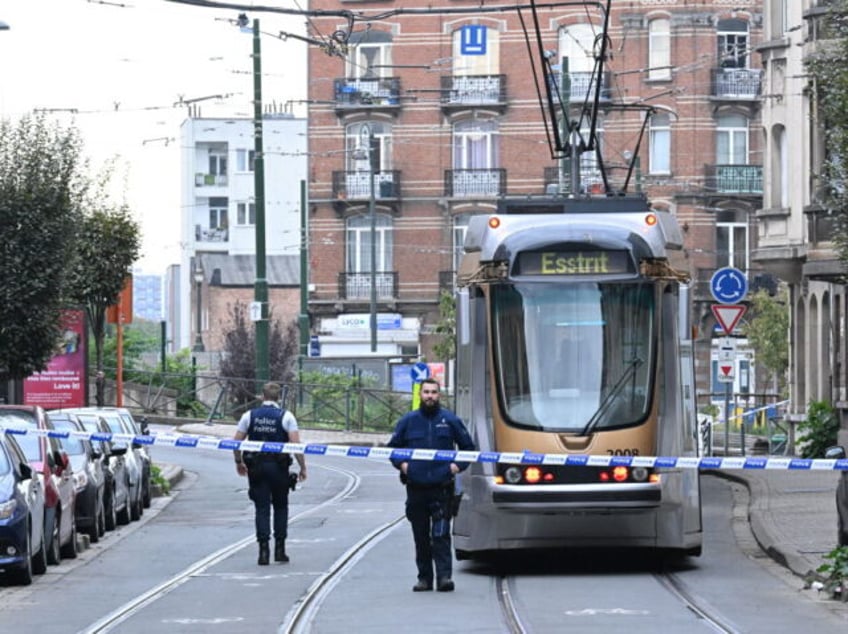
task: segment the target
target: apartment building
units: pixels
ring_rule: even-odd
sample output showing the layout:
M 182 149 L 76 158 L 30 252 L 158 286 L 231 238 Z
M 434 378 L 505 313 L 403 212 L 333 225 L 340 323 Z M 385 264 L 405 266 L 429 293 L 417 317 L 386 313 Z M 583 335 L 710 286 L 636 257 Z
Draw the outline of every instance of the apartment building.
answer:
M 603 162 L 613 187 L 645 190 L 654 207 L 676 213 L 685 232 L 686 252 L 676 265 L 688 271 L 694 280 L 699 337 L 698 374 L 704 393 L 713 392 L 715 361 L 709 278 L 718 267 L 734 266 L 756 276 L 750 259 L 756 210 L 762 208 L 762 150 L 759 129 L 761 78 L 759 56 L 750 54 L 761 41 L 762 19 L 759 0 L 721 1 L 647 0 L 612 3 L 604 72 L 594 76 L 604 17 L 592 7 L 547 4 L 536 13 L 486 10 L 501 3 L 438 0 L 425 6 L 410 1 L 356 2 L 357 18 L 318 16 L 309 21 L 309 37 L 327 44 L 309 50 L 309 180 L 310 312 L 313 334 L 320 338 L 322 356 L 393 355 L 433 357 L 440 291 L 451 289 L 469 217 L 494 212 L 500 198 L 568 195 L 567 161 L 551 149 L 552 122 L 545 117 L 541 57 L 551 58 L 555 73 L 568 75 L 567 106 L 571 117 L 578 116 L 599 85 L 600 108 L 597 128 Z M 582 186 L 590 191 L 602 178 L 596 156 L 583 155 L 580 170 Z M 751 355 L 741 355 L 734 392 L 753 392 Z M 372 278 L 376 289 L 377 351 L 369 345 Z M 312 0 L 310 10 L 339 11 L 337 2 Z
M 822 45 L 821 32 L 831 3 L 825 0 L 764 0 L 764 43 L 759 47 L 765 75 L 765 91 L 762 116 L 766 153 L 769 159 L 765 164 L 763 206 L 757 211 L 758 245 L 752 256 L 759 265 L 773 272 L 789 285 L 790 339 L 790 418 L 803 421 L 810 400 L 826 400 L 837 407 L 844 423 L 848 402 L 846 391 L 846 362 L 848 358 L 845 336 L 848 319 L 848 298 L 844 284 L 845 268 L 839 260 L 833 241 L 834 216 L 824 203 L 824 183 L 820 180 L 825 154 L 823 123 L 817 108 L 817 95 L 828 87 L 813 85 L 805 72 L 804 59 Z
M 170 335 L 177 349 L 189 347 L 196 353 L 206 353 L 203 361 L 212 366 L 223 344 L 223 333 L 229 324 L 232 306 L 237 302 L 248 305 L 253 301 L 256 271 L 255 128 L 253 119 L 191 117 L 181 125 L 182 162 L 182 257 L 178 272 L 168 271 L 172 286 L 182 290 L 177 294 L 169 293 L 169 297 L 178 297 L 181 303 L 177 310 L 169 309 L 169 323 L 176 327 Z M 262 120 L 263 137 L 266 270 L 272 319 L 279 319 L 285 324 L 297 318 L 299 303 L 301 228 L 301 184 L 306 178 L 306 121 L 287 114 L 265 114 Z

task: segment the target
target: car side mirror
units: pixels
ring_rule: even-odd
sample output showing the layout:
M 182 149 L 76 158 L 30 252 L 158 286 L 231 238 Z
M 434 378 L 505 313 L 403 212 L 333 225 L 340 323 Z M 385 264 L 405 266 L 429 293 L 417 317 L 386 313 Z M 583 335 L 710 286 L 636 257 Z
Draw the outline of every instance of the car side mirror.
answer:
M 20 472 L 23 479 L 32 479 L 33 475 L 32 468 L 27 464 L 22 462 L 20 465 Z
M 56 474 L 60 475 L 69 467 L 70 461 L 67 453 L 57 451 L 55 456 L 56 468 Z
M 126 454 L 127 448 L 128 447 L 124 446 L 119 447 L 113 446 L 110 455 L 115 456 L 122 456 Z
M 140 420 L 140 430 L 143 435 L 149 435 L 149 423 L 146 417 L 142 417 Z
M 828 448 L 825 452 L 825 459 L 842 459 L 846 458 L 846 451 L 844 447 L 840 446 L 833 446 Z
M 99 460 L 102 456 L 103 455 L 100 451 L 93 449 L 92 450 L 92 459 L 95 460 Z

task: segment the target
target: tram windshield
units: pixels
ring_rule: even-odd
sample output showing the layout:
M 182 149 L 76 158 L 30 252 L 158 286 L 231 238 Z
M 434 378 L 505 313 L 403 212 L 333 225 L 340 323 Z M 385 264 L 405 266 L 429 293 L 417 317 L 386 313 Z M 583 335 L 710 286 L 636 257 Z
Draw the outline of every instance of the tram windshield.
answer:
M 637 424 L 645 418 L 651 405 L 651 378 L 654 374 L 655 288 L 651 283 L 609 283 L 582 282 L 567 284 L 545 283 L 493 285 L 491 298 L 495 365 L 500 400 L 508 421 L 518 426 L 585 435 L 599 429 L 621 428 Z

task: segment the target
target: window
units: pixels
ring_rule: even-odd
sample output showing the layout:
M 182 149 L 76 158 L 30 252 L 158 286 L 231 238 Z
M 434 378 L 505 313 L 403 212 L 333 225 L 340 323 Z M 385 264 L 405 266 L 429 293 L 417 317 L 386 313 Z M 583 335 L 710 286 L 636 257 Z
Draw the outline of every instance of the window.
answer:
M 727 266 L 734 267 L 746 272 L 748 268 L 748 226 L 744 212 L 723 211 L 718 214 L 716 226 L 716 266 L 719 268 Z
M 670 119 L 670 115 L 663 113 L 656 113 L 651 117 L 650 128 L 649 168 L 651 174 L 668 174 L 671 172 L 670 163 L 670 142 L 671 138 Z
M 562 29 L 559 35 L 559 58 L 555 62 L 561 65 L 563 58 L 567 60 L 570 83 L 570 90 L 569 101 L 583 101 L 589 96 L 595 96 L 592 92 L 594 85 L 592 78 L 595 67 L 594 50 L 594 44 L 597 34 L 594 27 L 588 24 L 575 24 Z
M 471 214 L 460 214 L 453 217 L 453 228 L 452 232 L 453 244 L 453 271 L 458 272 L 463 253 L 463 247 Z
M 671 79 L 670 38 L 671 40 L 670 26 L 670 20 L 665 18 L 653 19 L 649 24 L 649 62 L 648 80 L 656 80 Z
M 227 157 L 226 153 L 214 150 L 209 150 L 209 169 L 208 174 L 218 176 L 223 176 L 227 174 Z
M 248 203 L 241 202 L 237 204 L 237 225 L 255 225 L 255 203 L 252 202 Z
M 499 165 L 496 137 L 497 133 L 497 123 L 492 120 L 480 120 L 470 119 L 455 123 L 453 131 L 453 169 L 492 169 Z
M 453 66 L 452 71 L 454 76 L 474 76 L 499 74 L 499 34 L 497 30 L 483 26 L 483 32 L 486 44 L 486 52 L 482 55 L 468 55 L 462 53 L 462 38 L 463 30 L 459 29 L 453 32 Z
M 376 122 L 361 122 L 348 125 L 345 134 L 345 146 L 347 167 L 348 171 L 361 171 L 366 172 L 370 171 L 369 158 L 369 150 L 376 153 L 373 162 L 378 171 L 391 170 L 391 127 L 387 124 Z M 370 147 L 366 147 L 364 140 L 367 133 L 362 130 L 366 125 L 370 130 L 370 134 L 374 140 Z
M 720 68 L 746 68 L 748 57 L 748 24 L 744 20 L 734 19 L 718 20 L 718 59 Z
M 228 200 L 224 197 L 214 197 L 209 199 L 209 229 L 225 229 L 229 226 L 227 217 L 228 211 Z
M 748 165 L 748 121 L 745 116 L 736 114 L 720 116 L 717 121 L 716 142 L 716 164 L 721 165 Z
M 255 150 L 237 149 L 236 152 L 237 165 L 236 169 L 240 172 L 253 172 L 255 168 Z
M 391 34 L 385 31 L 367 30 L 352 33 L 348 41 L 351 50 L 347 57 L 347 77 L 359 79 L 377 79 L 391 76 Z
M 369 214 L 350 217 L 347 221 L 346 233 L 347 249 L 347 273 L 371 272 L 371 226 Z M 390 216 L 383 214 L 376 214 L 376 226 L 375 230 L 376 244 L 376 272 L 387 272 L 392 270 L 392 253 L 393 249 L 392 220 Z

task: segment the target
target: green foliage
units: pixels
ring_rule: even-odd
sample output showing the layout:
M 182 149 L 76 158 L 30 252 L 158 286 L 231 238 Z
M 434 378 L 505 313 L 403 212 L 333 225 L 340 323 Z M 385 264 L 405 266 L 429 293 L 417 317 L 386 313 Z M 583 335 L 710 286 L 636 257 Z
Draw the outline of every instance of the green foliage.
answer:
M 844 64 L 848 51 L 848 0 L 832 0 L 828 5 L 828 12 L 821 20 L 820 45 L 816 47 L 815 52 L 805 59 L 806 70 L 810 80 L 810 90 L 820 129 L 824 137 L 825 155 L 823 167 L 824 173 L 816 175 L 819 180 L 818 196 L 833 215 L 835 228 L 833 239 L 841 261 L 848 266 L 848 160 L 848 128 L 844 114 L 848 109 L 848 67 Z
M 159 490 L 164 495 L 168 495 L 170 490 L 170 482 L 162 476 L 161 468 L 157 465 L 151 463 L 151 484 Z
M 134 220 L 126 203 L 117 203 L 110 200 L 107 189 L 112 176 L 111 170 L 107 167 L 100 175 L 98 182 L 93 184 L 81 204 L 83 215 L 79 230 L 79 237 L 70 269 L 70 283 L 66 293 L 68 298 L 84 306 L 94 339 L 96 369 L 103 369 L 103 347 L 105 334 L 106 308 L 115 303 L 123 287 L 132 264 L 137 259 L 141 245 L 141 236 L 139 224 Z
M 433 347 L 436 357 L 446 363 L 455 357 L 456 351 L 455 337 L 456 325 L 456 303 L 453 294 L 447 291 L 441 291 L 439 307 L 440 313 L 440 319 L 435 330 L 440 339 Z
M 134 323 L 123 326 L 123 363 L 125 380 L 133 380 L 128 377 L 130 370 L 144 368 L 142 357 L 145 353 L 158 352 L 161 347 L 160 336 L 158 332 L 153 332 L 146 323 Z M 117 366 L 117 344 L 116 327 L 108 324 L 104 330 L 104 336 L 102 346 L 102 368 L 107 377 L 115 379 L 115 370 Z M 90 346 L 89 351 L 89 365 L 97 367 L 96 353 Z
M 713 419 L 717 419 L 720 413 L 720 409 L 718 405 L 710 403 L 712 404 L 703 405 L 700 409 L 702 414 L 704 414 L 713 417 Z
M 220 374 L 228 379 L 228 391 L 232 403 L 236 406 L 233 414 L 237 415 L 254 401 L 259 390 L 255 384 L 256 372 L 256 360 L 255 329 L 249 320 L 247 305 L 241 302 L 230 305 L 230 323 L 225 326 L 223 354 L 220 366 Z M 269 336 L 269 370 L 271 379 L 282 384 L 291 382 L 294 378 L 295 363 L 298 355 L 299 331 L 296 322 L 292 321 L 286 326 L 269 314 L 270 329 Z
M 826 592 L 829 597 L 848 603 L 848 546 L 841 546 L 836 548 L 823 557 L 831 561 L 822 565 L 816 570 L 818 577 L 806 579 L 808 588 L 814 580 L 822 584 L 821 591 Z
M 59 324 L 70 254 L 74 247 L 79 216 L 78 208 L 80 173 L 83 164 L 78 131 L 48 125 L 43 117 L 23 117 L 16 126 L 7 120 L 0 121 L 0 268 L 4 276 L 0 289 L 0 378 L 25 378 L 34 372 L 43 370 L 53 354 L 59 337 Z
M 787 372 L 789 365 L 789 342 L 788 335 L 790 318 L 787 292 L 784 286 L 776 297 L 771 297 L 766 290 L 761 290 L 750 296 L 751 306 L 746 325 L 742 329 L 756 355 L 757 365 L 768 371 L 780 394 L 785 391 Z
M 798 424 L 798 445 L 801 449 L 801 457 L 806 458 L 819 458 L 823 457 L 827 448 L 837 444 L 837 437 L 840 425 L 836 411 L 828 402 L 811 400 L 808 405 L 805 420 Z

